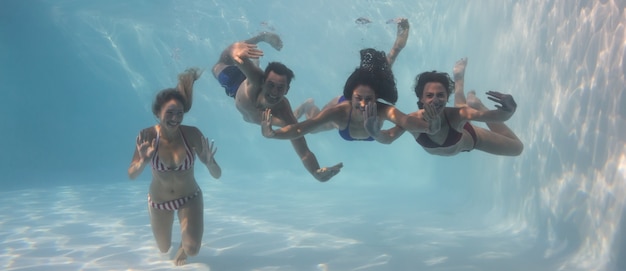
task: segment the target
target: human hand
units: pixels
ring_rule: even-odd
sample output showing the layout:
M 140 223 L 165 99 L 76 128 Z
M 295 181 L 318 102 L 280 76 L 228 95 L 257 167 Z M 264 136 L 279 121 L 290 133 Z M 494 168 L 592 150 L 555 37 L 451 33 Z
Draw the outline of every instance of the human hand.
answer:
M 462 58 L 455 63 L 455 65 L 453 69 L 453 77 L 455 81 L 464 79 L 465 67 L 466 69 L 467 63 L 467 57 L 463 58 Z
M 429 134 L 433 134 L 437 133 L 440 129 L 441 125 L 441 120 L 440 116 L 437 111 L 435 106 L 431 104 L 424 104 L 424 106 L 422 114 L 423 119 L 429 124 L 427 133 Z
M 214 156 L 217 150 L 217 149 L 214 145 L 214 141 L 209 142 L 207 138 L 206 137 L 202 137 L 201 141 L 202 141 L 201 151 L 199 152 L 196 151 L 198 154 L 199 159 L 205 164 L 208 165 L 215 163 Z M 195 147 L 194 150 L 195 152 Z
M 152 157 L 156 148 L 156 139 L 154 139 L 154 138 L 150 141 L 147 140 L 148 135 L 147 131 L 143 131 L 137 136 L 136 143 L 136 148 L 138 153 L 143 161 L 146 161 Z
M 272 128 L 272 116 L 271 109 L 267 108 L 269 109 L 266 109 L 262 116 L 261 125 L 262 129 L 262 133 L 264 137 L 271 138 L 275 136 L 275 132 Z
M 370 136 L 376 138 L 379 136 L 380 132 L 380 123 L 378 117 L 377 110 L 377 106 L 375 102 L 373 103 L 369 103 L 365 105 L 365 110 L 363 111 L 364 123 L 364 127 Z
M 496 91 L 489 91 L 485 94 L 489 95 L 488 99 L 500 104 L 500 105 L 496 104 L 495 106 L 497 109 L 512 113 L 515 112 L 517 105 L 512 96 L 508 94 L 504 94 Z
M 340 172 L 341 168 L 343 167 L 343 163 L 339 163 L 331 167 L 325 167 L 315 170 L 317 171 L 313 174 L 316 179 L 321 182 L 325 182 L 327 181 Z
M 250 44 L 242 42 L 237 42 L 231 46 L 230 50 L 230 54 L 232 59 L 240 64 L 244 63 L 243 62 L 243 58 L 253 59 L 257 59 L 263 56 L 263 51 L 257 48 L 257 44 Z

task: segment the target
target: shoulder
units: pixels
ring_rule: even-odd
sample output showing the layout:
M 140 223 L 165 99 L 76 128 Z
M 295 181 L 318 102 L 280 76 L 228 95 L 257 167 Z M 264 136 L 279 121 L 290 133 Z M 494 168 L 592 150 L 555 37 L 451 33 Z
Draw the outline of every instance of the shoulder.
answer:
M 156 126 L 152 126 L 142 129 L 139 133 L 140 135 L 145 136 L 149 139 L 156 138 L 157 134 L 157 128 Z
M 284 122 L 287 123 L 292 123 L 297 122 L 293 113 L 291 109 L 291 106 L 288 99 L 284 96 L 283 98 L 279 103 L 275 105 L 270 108 L 273 116 L 278 118 Z
M 459 130 L 458 128 L 463 126 L 468 120 L 469 119 L 465 118 L 463 113 L 462 112 L 466 109 L 466 105 L 462 107 L 448 107 L 444 108 L 446 117 L 447 117 L 450 124 L 454 129 Z
M 342 101 L 344 102 L 336 103 L 338 104 L 328 106 L 322 109 L 319 115 L 325 114 L 333 116 L 341 116 L 346 115 L 348 114 L 351 108 L 351 104 L 347 101 Z
M 202 138 L 203 136 L 202 132 L 196 127 L 194 126 L 181 125 L 180 128 L 183 134 L 186 138 L 188 140 L 194 142 L 196 142 Z
M 388 104 L 380 102 L 376 102 L 377 106 L 377 110 L 380 112 L 392 112 L 399 111 L 395 106 Z

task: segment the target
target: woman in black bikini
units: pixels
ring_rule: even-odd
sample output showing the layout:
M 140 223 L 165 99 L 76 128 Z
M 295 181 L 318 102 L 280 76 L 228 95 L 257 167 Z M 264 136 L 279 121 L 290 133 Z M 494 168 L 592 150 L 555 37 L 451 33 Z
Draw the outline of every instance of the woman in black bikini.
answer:
M 519 139 L 503 122 L 509 119 L 515 111 L 517 106 L 512 96 L 494 91 L 487 92 L 488 98 L 498 104 L 495 110 L 490 110 L 484 106 L 480 100 L 475 96 L 475 92 L 471 91 L 466 99 L 464 92 L 464 75 L 467 59 L 460 59 L 455 65 L 454 72 L 455 83 L 451 80 L 448 74 L 434 71 L 419 74 L 416 79 L 415 92 L 418 99 L 419 110 L 410 114 L 418 119 L 424 116 L 424 107 L 429 105 L 435 108 L 441 124 L 440 128 L 436 133 L 428 134 L 405 127 L 396 126 L 386 133 L 381 133 L 375 129 L 367 130 L 373 135 L 382 137 L 391 142 L 401 135 L 403 130 L 408 130 L 425 150 L 432 154 L 446 156 L 456 155 L 460 152 L 469 151 L 476 149 L 497 155 L 516 156 L 522 152 L 523 144 Z M 455 107 L 445 107 L 451 93 L 455 91 Z M 490 130 L 472 125 L 469 121 L 478 121 L 485 122 Z M 376 118 L 375 112 L 367 116 L 371 118 Z M 387 135 L 395 135 L 391 138 Z

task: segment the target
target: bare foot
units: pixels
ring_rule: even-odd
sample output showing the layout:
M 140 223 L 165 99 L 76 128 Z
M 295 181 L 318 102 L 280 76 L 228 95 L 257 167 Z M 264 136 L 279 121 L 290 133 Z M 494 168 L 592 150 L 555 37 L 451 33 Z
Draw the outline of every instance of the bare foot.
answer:
M 283 45 L 283 43 L 280 37 L 276 33 L 270 32 L 263 32 L 263 41 L 267 42 L 269 44 L 275 49 L 279 51 L 282 49 Z
M 468 92 L 466 100 L 467 101 L 467 105 L 470 107 L 480 111 L 488 111 L 489 109 L 484 105 L 480 99 L 476 97 L 476 92 L 473 90 L 472 90 Z
M 182 247 L 182 243 L 173 260 L 175 265 L 177 266 L 181 266 L 185 264 L 186 264 L 186 262 L 187 256 Z
M 303 102 L 299 107 L 294 110 L 294 116 L 298 119 L 304 114 L 308 115 L 307 116 L 307 120 L 309 117 L 309 113 L 314 106 L 314 100 L 311 98 L 309 98 Z

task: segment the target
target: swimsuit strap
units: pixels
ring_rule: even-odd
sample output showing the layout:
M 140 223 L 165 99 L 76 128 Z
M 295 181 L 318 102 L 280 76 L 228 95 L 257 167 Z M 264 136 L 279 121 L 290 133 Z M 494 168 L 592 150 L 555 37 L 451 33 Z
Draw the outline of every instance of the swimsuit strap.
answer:
M 174 171 L 187 170 L 193 167 L 194 163 L 194 154 L 190 148 L 185 136 L 180 127 L 178 132 L 180 132 L 185 150 L 186 156 L 182 164 L 175 168 L 170 168 L 166 167 L 164 163 L 159 159 L 158 152 L 158 147 L 160 139 L 160 131 L 157 131 L 156 144 L 155 150 L 152 159 L 152 168 L 158 171 Z
M 425 133 L 421 133 L 416 139 L 417 143 L 424 147 L 429 148 L 448 147 L 456 144 L 462 137 L 462 133 L 457 131 L 451 126 L 448 118 L 444 110 L 444 117 L 449 128 L 448 132 L 444 141 L 441 145 L 435 142 Z
M 350 105 L 350 110 L 349 114 L 346 128 L 338 131 L 340 135 L 344 140 L 351 141 L 372 141 L 376 140 L 373 137 L 369 136 L 368 138 L 362 139 L 358 139 L 354 138 L 350 135 L 349 128 L 350 127 L 352 110 L 353 110 L 352 105 Z M 338 104 L 346 100 L 346 99 L 343 95 L 338 99 Z
M 155 143 L 156 146 L 155 147 L 151 161 L 151 164 L 152 168 L 158 171 L 164 170 L 166 169 L 163 169 L 159 168 L 159 165 L 163 165 L 160 162 L 158 155 L 158 150 L 160 139 L 160 129 L 156 129 L 155 127 L 155 129 L 157 132 Z

